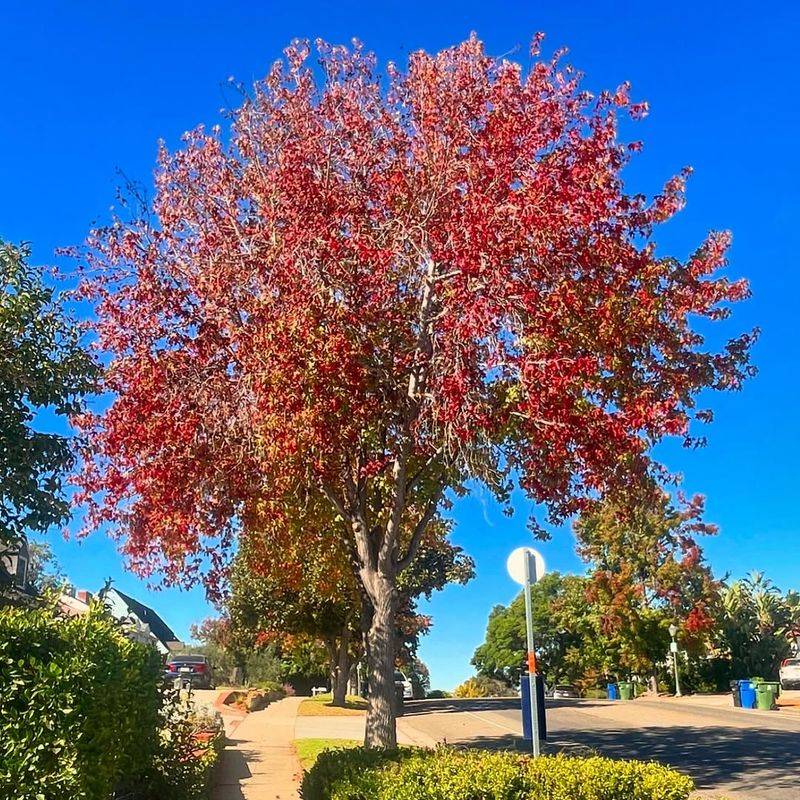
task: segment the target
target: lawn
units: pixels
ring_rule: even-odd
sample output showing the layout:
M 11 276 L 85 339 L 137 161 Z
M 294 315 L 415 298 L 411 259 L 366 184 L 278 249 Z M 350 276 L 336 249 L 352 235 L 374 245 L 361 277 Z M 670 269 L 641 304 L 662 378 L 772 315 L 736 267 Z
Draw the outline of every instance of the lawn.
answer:
M 349 739 L 321 738 L 310 738 L 308 739 L 296 739 L 293 743 L 302 767 L 306 771 L 312 767 L 320 753 L 326 750 L 332 749 L 351 748 L 359 746 L 364 742 Z
M 366 711 L 367 703 L 363 698 L 356 696 L 347 696 L 344 707 L 332 706 L 332 694 L 325 694 L 304 700 L 301 704 L 297 712 L 299 716 L 345 716 L 360 715 Z

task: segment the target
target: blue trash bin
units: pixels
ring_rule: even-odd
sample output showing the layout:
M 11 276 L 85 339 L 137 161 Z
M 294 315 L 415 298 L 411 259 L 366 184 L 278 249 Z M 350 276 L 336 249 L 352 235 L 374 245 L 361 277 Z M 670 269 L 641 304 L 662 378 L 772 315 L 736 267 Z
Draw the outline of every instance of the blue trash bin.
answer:
M 520 698 L 523 722 L 523 739 L 531 742 L 532 736 L 530 696 L 529 679 L 529 675 L 526 674 L 521 677 L 521 694 Z M 539 735 L 540 741 L 546 741 L 547 737 L 545 704 L 544 687 L 544 681 L 542 675 L 536 675 L 537 702 L 539 729 Z
M 609 700 L 618 700 L 620 699 L 618 687 L 616 683 L 609 683 L 607 686 L 607 696 Z
M 739 692 L 741 700 L 741 708 L 754 709 L 756 706 L 756 693 L 754 684 L 749 680 L 739 680 Z

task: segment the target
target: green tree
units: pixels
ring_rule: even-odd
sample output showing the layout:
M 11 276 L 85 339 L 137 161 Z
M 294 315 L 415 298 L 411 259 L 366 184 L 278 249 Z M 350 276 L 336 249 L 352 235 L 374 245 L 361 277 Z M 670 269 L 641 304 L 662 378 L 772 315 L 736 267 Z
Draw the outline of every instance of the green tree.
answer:
M 780 662 L 792 654 L 793 644 L 800 630 L 800 597 L 795 591 L 784 595 L 761 572 L 754 572 L 749 577 L 734 582 L 722 590 L 720 606 L 721 614 L 718 645 L 730 661 L 731 675 L 736 677 L 759 676 L 770 679 L 777 679 Z
M 53 525 L 62 523 L 68 518 L 69 506 L 62 490 L 63 475 L 73 466 L 73 454 L 66 436 L 37 429 L 37 413 L 46 409 L 62 419 L 83 411 L 83 397 L 93 389 L 98 368 L 81 344 L 80 330 L 69 318 L 62 303 L 44 283 L 39 272 L 28 263 L 29 251 L 25 246 L 18 248 L 0 241 L 0 544 L 15 541 L 28 532 L 43 532 Z
M 579 576 L 551 573 L 546 575 L 531 588 L 534 636 L 539 667 L 547 682 L 576 681 L 583 676 L 587 665 L 579 658 L 574 658 L 574 653 L 582 651 L 586 633 L 592 625 L 587 620 L 588 608 L 584 599 L 586 580 Z M 525 668 L 526 650 L 526 626 L 524 596 L 521 592 L 508 607 L 498 605 L 490 612 L 485 641 L 476 650 L 471 663 L 475 666 L 479 675 L 504 681 L 508 685 L 516 687 Z
M 276 682 L 282 678 L 283 666 L 273 646 L 267 646 L 255 649 L 245 644 L 236 636 L 229 617 L 223 616 L 215 618 L 208 618 L 198 625 L 193 625 L 191 629 L 192 638 L 202 644 L 195 646 L 186 647 L 186 652 L 201 653 L 209 657 L 214 681 L 218 684 L 224 683 L 256 685 L 265 681 Z
M 45 592 L 58 590 L 68 581 L 62 570 L 50 544 L 43 541 L 28 541 L 29 554 L 28 577 L 28 584 L 34 591 L 40 594 Z
M 422 699 L 426 697 L 430 689 L 430 674 L 429 669 L 425 663 L 419 658 L 414 658 L 410 665 L 407 666 L 406 671 L 413 687 L 413 694 L 415 699 Z

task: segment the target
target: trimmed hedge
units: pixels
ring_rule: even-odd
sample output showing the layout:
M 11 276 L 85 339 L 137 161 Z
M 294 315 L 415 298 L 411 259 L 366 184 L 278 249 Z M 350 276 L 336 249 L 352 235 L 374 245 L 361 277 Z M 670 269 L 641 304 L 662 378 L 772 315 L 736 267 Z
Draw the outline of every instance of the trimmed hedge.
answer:
M 561 756 L 545 756 L 535 759 L 516 754 L 461 751 L 444 748 L 431 751 L 407 749 L 391 751 L 357 749 L 324 751 L 304 778 L 302 792 L 303 800 L 474 800 L 478 797 L 482 800 L 687 800 L 694 788 L 691 779 L 660 764 L 615 760 L 599 757 L 581 758 Z
M 57 618 L 48 610 L 0 609 L 0 797 L 9 800 L 104 800 L 139 783 L 152 768 L 153 759 L 159 747 L 159 724 L 161 661 L 154 649 L 129 641 L 112 620 L 97 607 L 84 616 L 69 619 Z

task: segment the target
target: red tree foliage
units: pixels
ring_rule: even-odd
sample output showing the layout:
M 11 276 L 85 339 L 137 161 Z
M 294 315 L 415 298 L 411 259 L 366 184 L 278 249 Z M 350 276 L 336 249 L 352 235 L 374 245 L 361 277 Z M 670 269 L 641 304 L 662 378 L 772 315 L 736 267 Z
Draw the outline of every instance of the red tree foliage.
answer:
M 308 44 L 295 42 L 234 115 L 231 138 L 199 128 L 186 135 L 181 150 L 160 150 L 152 217 L 95 231 L 89 239 L 83 295 L 95 302 L 98 343 L 109 359 L 105 386 L 115 399 L 106 412 L 79 420 L 87 444 L 81 499 L 90 503 L 89 527 L 106 523 L 122 537 L 125 554 L 143 572 L 163 570 L 168 581 L 192 581 L 204 570 L 213 587 L 235 530 L 247 534 L 249 514 L 269 519 L 276 548 L 306 505 L 324 498 L 339 516 L 358 577 L 373 608 L 374 687 L 368 741 L 391 743 L 391 658 L 387 655 L 398 573 L 408 564 L 445 491 L 477 477 L 507 501 L 511 475 L 559 521 L 601 495 L 630 489 L 656 471 L 648 448 L 667 434 L 688 438 L 699 390 L 737 388 L 747 373 L 748 334 L 711 353 L 691 320 L 725 317 L 729 303 L 747 296 L 747 284 L 715 275 L 725 262 L 728 234 L 713 233 L 686 262 L 657 253 L 652 230 L 682 207 L 686 170 L 651 200 L 625 192 L 621 172 L 637 145 L 618 141 L 617 114 L 643 115 L 646 106 L 629 101 L 627 86 L 592 97 L 559 58 L 541 59 L 536 37 L 531 68 L 489 57 L 475 37 L 436 55 L 413 53 L 404 72 L 391 64 L 384 76 L 358 43 L 351 50 L 318 42 L 319 68 L 310 66 Z

